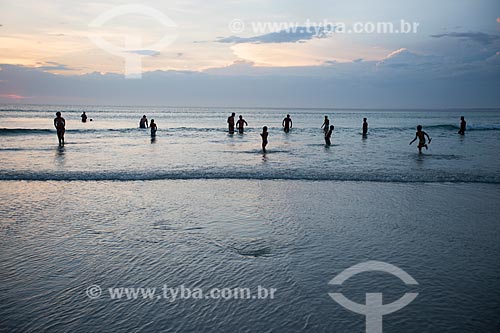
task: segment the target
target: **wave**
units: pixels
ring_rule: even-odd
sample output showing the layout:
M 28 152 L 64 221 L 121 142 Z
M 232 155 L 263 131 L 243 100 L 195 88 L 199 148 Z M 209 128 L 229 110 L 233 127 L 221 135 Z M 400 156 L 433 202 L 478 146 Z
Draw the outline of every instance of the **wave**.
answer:
M 6 128 L 0 128 L 0 135 L 13 135 L 34 134 L 46 134 L 55 133 L 55 130 L 45 129 L 32 129 L 14 128 L 10 129 Z
M 467 126 L 467 130 L 500 130 L 500 124 L 493 124 L 489 125 L 469 125 Z
M 472 125 L 467 125 L 467 130 L 470 131 L 479 131 L 496 130 L 500 130 L 500 124 L 478 125 L 470 124 Z M 460 127 L 457 125 L 447 124 L 443 124 L 441 125 L 431 125 L 425 126 L 425 128 L 429 129 L 434 129 L 453 130 L 458 130 Z
M 477 183 L 500 184 L 500 175 L 492 174 L 447 173 L 447 172 L 421 174 L 395 173 L 381 173 L 345 172 L 325 173 L 296 170 L 274 170 L 266 173 L 249 170 L 213 170 L 209 171 L 200 169 L 200 170 L 152 171 L 143 172 L 135 171 L 99 171 L 95 172 L 77 171 L 69 171 L 64 173 L 48 171 L 44 172 L 22 171 L 0 171 L 0 181 L 144 181 L 167 180 L 283 180 L 310 181 L 340 181 L 363 182 L 406 183 Z
M 19 135 L 32 135 L 55 134 L 56 130 L 54 129 L 17 128 L 0 128 L 0 136 Z M 74 129 L 67 129 L 66 133 L 108 133 L 110 132 L 123 133 L 144 132 L 144 129 L 134 127 L 130 128 L 96 128 Z M 180 127 L 170 128 L 160 128 L 159 132 L 165 131 L 170 132 L 214 132 L 227 133 L 227 128 L 223 127 L 212 128 L 186 127 Z M 477 125 L 467 125 L 467 131 L 493 131 L 500 130 L 500 124 L 481 124 Z M 424 130 L 430 131 L 434 130 L 455 131 L 459 129 L 459 125 L 445 124 L 439 124 L 437 125 L 425 125 Z M 373 127 L 369 130 L 373 132 L 380 131 L 414 131 L 415 127 L 385 127 L 381 128 Z M 303 132 L 318 133 L 318 128 L 293 128 L 291 133 L 297 132 L 299 133 Z M 355 131 L 360 128 L 353 128 L 336 126 L 336 131 Z M 283 128 L 277 127 L 268 127 L 271 132 L 281 132 Z M 253 132 L 260 131 L 260 128 L 247 128 L 244 132 Z
M 22 128 L 0 128 L 0 136 L 19 135 L 30 135 L 53 134 L 55 135 L 56 131 L 55 129 L 44 129 Z M 86 129 L 66 129 L 65 133 L 108 133 L 112 132 L 119 133 L 149 133 L 149 129 L 142 129 L 134 127 L 133 128 L 99 129 L 94 128 Z M 190 132 L 212 132 L 227 133 L 227 129 L 222 127 L 218 128 L 208 128 L 186 127 L 178 127 L 174 128 L 162 128 L 158 129 L 158 132 L 171 132 L 175 133 Z M 261 128 L 246 128 L 244 132 L 252 132 L 261 131 Z M 271 131 L 280 131 L 283 129 L 276 127 L 269 127 Z M 296 130 L 297 133 L 302 130 Z M 318 132 L 316 128 L 314 132 Z
M 114 129 L 110 128 L 108 129 L 104 128 L 78 129 L 66 129 L 66 134 L 67 132 L 80 133 L 92 133 L 115 132 L 120 132 L 124 133 L 133 132 L 144 132 L 145 130 L 149 131 L 149 129 L 142 129 L 133 127 L 131 128 L 116 128 Z M 51 134 L 56 133 L 56 129 L 44 129 L 22 128 L 0 128 L 0 135 L 19 134 L 45 134 L 49 133 Z M 176 131 L 180 132 L 184 131 L 209 132 L 227 132 L 227 128 L 206 128 L 184 127 L 178 127 L 174 128 L 165 128 L 162 130 L 169 131 Z M 254 130 L 250 128 L 245 130 L 245 132 Z M 158 131 L 162 131 L 161 127 Z
M 425 129 L 434 129 L 451 130 L 458 130 L 460 127 L 458 125 L 446 124 L 442 124 L 438 125 L 429 125 L 425 126 Z M 412 129 L 414 129 L 413 127 Z
M 5 135 L 3 136 L 16 135 L 30 135 L 51 134 L 55 134 L 57 130 L 53 129 L 44 129 L 22 128 L 0 128 L 0 136 Z M 66 129 L 66 133 L 104 133 L 108 132 L 129 133 L 139 131 L 143 131 L 143 129 L 135 128 L 119 128 L 115 129 Z
M 468 124 L 466 130 L 469 131 L 493 131 L 500 130 L 500 124 Z M 423 125 L 423 129 L 427 131 L 437 130 L 448 131 L 458 131 L 460 127 L 458 125 L 448 124 L 438 124 L 434 125 Z M 371 127 L 369 131 L 415 131 L 417 127 Z

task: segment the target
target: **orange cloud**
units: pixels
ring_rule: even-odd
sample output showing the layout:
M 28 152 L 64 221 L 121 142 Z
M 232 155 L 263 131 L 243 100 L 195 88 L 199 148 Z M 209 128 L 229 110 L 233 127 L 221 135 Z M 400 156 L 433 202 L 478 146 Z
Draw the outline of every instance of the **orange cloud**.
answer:
M 3 98 L 17 100 L 26 99 L 30 97 L 23 96 L 16 94 L 0 94 L 0 98 Z
M 496 22 L 500 23 L 500 17 L 496 19 Z

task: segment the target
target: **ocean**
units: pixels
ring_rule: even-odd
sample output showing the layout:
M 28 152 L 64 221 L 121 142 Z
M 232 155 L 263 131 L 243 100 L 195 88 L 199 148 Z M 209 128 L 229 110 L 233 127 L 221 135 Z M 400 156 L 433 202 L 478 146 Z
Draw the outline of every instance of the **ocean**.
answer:
M 463 182 L 500 183 L 499 139 L 500 135 L 500 112 L 496 110 L 437 110 L 417 111 L 266 109 L 85 107 L 25 106 L 0 107 L 0 138 L 1 180 L 125 180 L 190 179 L 276 179 L 402 182 Z M 228 136 L 226 121 L 231 112 L 243 115 L 249 124 L 245 135 Z M 415 135 L 417 124 L 422 125 L 433 140 L 429 150 L 422 155 L 417 154 L 417 143 L 407 146 Z M 64 148 L 58 148 L 56 134 L 52 123 L 56 111 L 61 111 L 67 122 L 66 141 Z M 152 141 L 149 130 L 138 129 L 138 122 L 144 113 L 158 124 L 157 138 Z M 325 147 L 321 126 L 327 114 L 335 128 L 330 149 Z M 260 133 L 264 125 L 269 127 L 269 142 L 267 155 L 261 154 Z M 281 122 L 288 112 L 292 115 L 294 128 L 288 135 L 281 130 Z M 467 117 L 468 131 L 465 137 L 456 135 L 461 114 Z M 369 133 L 365 139 L 361 134 L 362 117 L 368 117 Z M 85 110 L 92 122 L 82 123 L 79 116 Z
M 498 310 L 500 306 L 500 207 L 500 110 L 375 110 L 179 107 L 127 107 L 2 105 L 0 115 L 0 331 L 19 332 L 159 331 L 172 332 L 327 332 L 365 332 L 366 316 L 344 308 L 328 295 L 336 291 L 363 305 L 367 293 L 381 292 L 386 305 L 408 292 L 419 294 L 407 307 L 383 316 L 383 332 L 499 332 Z M 227 297 L 169 298 L 162 295 L 113 298 L 111 288 L 162 288 L 166 285 L 173 288 L 212 290 L 247 288 L 253 291 L 274 289 L 274 297 L 239 299 Z M 407 272 L 418 284 L 409 286 L 387 272 L 363 272 L 336 286 L 328 283 L 348 267 L 371 261 L 389 263 Z M 243 115 L 249 126 L 244 135 L 228 135 L 226 121 L 231 112 Z M 433 138 L 429 149 L 418 155 L 417 143 L 409 146 L 418 124 Z M 52 118 L 58 110 L 66 120 L 65 146 L 59 148 Z M 321 125 L 326 114 L 335 127 L 330 148 L 325 146 Z M 159 129 L 155 138 L 137 125 L 143 114 L 157 123 Z M 259 134 L 264 126 L 269 126 L 269 142 L 266 155 L 261 151 Z M 287 134 L 282 131 L 281 122 L 288 112 L 293 119 L 293 129 Z M 465 116 L 468 126 L 464 137 L 457 134 L 460 116 Z M 368 118 L 369 129 L 367 137 L 361 135 L 362 118 Z M 80 122 L 83 110 L 92 121 Z

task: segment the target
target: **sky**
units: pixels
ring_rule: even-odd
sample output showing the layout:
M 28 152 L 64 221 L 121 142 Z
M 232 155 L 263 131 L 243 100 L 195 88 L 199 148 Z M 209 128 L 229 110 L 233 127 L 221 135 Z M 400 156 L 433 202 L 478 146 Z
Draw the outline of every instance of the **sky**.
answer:
M 149 0 L 136 5 L 127 1 L 23 0 L 0 0 L 0 103 L 55 104 L 203 106 L 241 106 L 362 108 L 500 108 L 500 0 L 389 0 L 315 1 L 277 0 L 181 1 Z M 393 24 L 393 32 L 369 30 L 378 24 Z M 407 33 L 400 33 L 402 21 L 414 28 Z

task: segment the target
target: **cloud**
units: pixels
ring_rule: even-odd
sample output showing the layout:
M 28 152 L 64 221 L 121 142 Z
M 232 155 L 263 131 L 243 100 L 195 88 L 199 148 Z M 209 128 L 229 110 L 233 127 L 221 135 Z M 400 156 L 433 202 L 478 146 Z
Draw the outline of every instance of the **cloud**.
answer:
M 500 23 L 500 17 L 496 19 L 496 22 Z
M 29 99 L 29 103 L 60 104 L 155 105 L 203 106 L 232 106 L 319 107 L 338 107 L 405 108 L 420 107 L 424 108 L 443 107 L 500 107 L 500 62 L 496 56 L 486 61 L 462 64 L 460 70 L 444 61 L 438 66 L 427 67 L 424 63 L 429 61 L 429 56 L 416 54 L 406 49 L 399 49 L 387 56 L 386 62 L 396 61 L 404 67 L 377 66 L 378 62 L 372 61 L 337 63 L 333 62 L 327 65 L 294 67 L 261 67 L 241 60 L 226 67 L 203 72 L 193 71 L 164 71 L 144 72 L 141 80 L 126 80 L 123 75 L 94 73 L 82 75 L 56 75 L 36 68 L 12 65 L 0 65 L 0 102 L 11 103 L 24 100 L 15 97 L 35 96 Z
M 431 35 L 431 37 L 436 38 L 441 38 L 445 37 L 466 39 L 485 45 L 489 45 L 498 40 L 500 40 L 500 36 L 496 35 L 488 34 L 480 32 L 452 32 L 448 33 Z
M 41 63 L 37 63 L 37 64 L 42 66 L 36 66 L 37 69 L 45 71 L 70 71 L 77 70 L 77 68 L 68 67 L 67 65 L 61 64 L 56 62 L 48 61 L 50 62 Z
M 209 74 L 224 75 L 260 75 L 261 71 L 255 69 L 253 62 L 242 60 L 235 60 L 233 63 L 225 67 L 211 68 L 204 70 L 204 72 Z
M 377 67 L 387 67 L 404 69 L 407 68 L 411 70 L 422 70 L 429 71 L 435 69 L 436 65 L 442 65 L 444 59 L 442 57 L 425 55 L 418 54 L 411 51 L 406 48 L 400 48 L 390 53 L 382 60 L 377 63 Z
M 16 94 L 0 94 L 0 98 L 6 99 L 9 100 L 21 100 L 31 98 L 29 97 L 28 97 Z
M 395 58 L 403 55 L 404 56 L 411 55 L 412 53 L 405 48 L 401 48 L 389 53 L 386 57 L 386 59 Z
M 146 50 L 131 50 L 126 52 L 130 53 L 147 56 L 157 56 L 161 53 L 153 50 L 149 50 L 145 49 Z
M 324 27 L 316 27 L 310 26 L 308 27 L 299 27 L 292 29 L 283 30 L 279 31 L 252 37 L 238 37 L 236 36 L 222 37 L 216 40 L 216 42 L 223 43 L 231 43 L 235 44 L 244 43 L 298 43 L 317 38 L 325 38 L 334 30 L 330 26 L 328 30 Z

